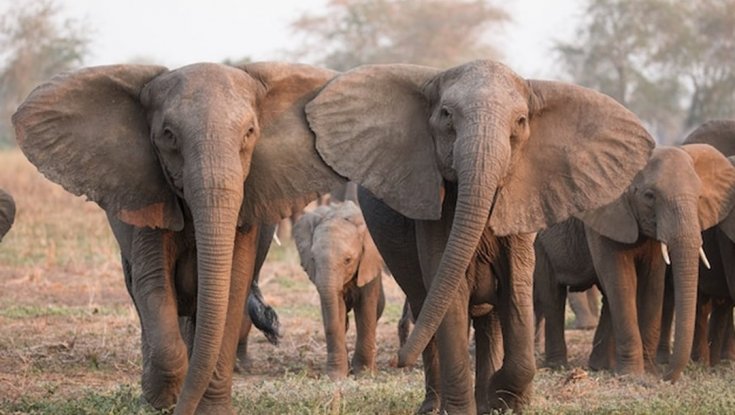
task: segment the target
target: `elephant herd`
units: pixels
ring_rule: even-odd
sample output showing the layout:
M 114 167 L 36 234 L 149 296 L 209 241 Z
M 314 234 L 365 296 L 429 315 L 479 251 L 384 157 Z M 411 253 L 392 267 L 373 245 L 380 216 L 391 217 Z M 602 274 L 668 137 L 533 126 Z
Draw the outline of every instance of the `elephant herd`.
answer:
M 308 202 L 350 180 L 359 184 L 357 201 L 319 208 L 301 218 L 293 230 L 302 265 L 319 292 L 327 342 L 329 375 L 338 377 L 375 369 L 375 325 L 384 305 L 381 277 L 386 266 L 405 293 L 415 325 L 393 362 L 401 368 L 423 360 L 426 389 L 418 411 L 469 414 L 497 409 L 520 410 L 528 400 L 536 368 L 534 345 L 534 301 L 546 320 L 546 363 L 555 367 L 566 363 L 563 329 L 566 291 L 599 286 L 604 296 L 590 366 L 635 374 L 657 369 L 656 355 L 667 309 L 675 314 L 673 352 L 663 377 L 675 382 L 690 358 L 697 316 L 699 264 L 708 254 L 715 279 L 728 288 L 709 293 L 713 319 L 731 324 L 735 274 L 731 252 L 735 235 L 735 168 L 725 156 L 735 155 L 735 125 L 705 125 L 713 131 L 693 134 L 683 147 L 657 147 L 639 119 L 609 96 L 572 84 L 524 79 L 499 62 L 478 60 L 445 70 L 405 64 L 367 65 L 342 73 L 303 64 L 264 62 L 236 66 L 202 63 L 176 69 L 147 65 L 99 66 L 61 74 L 35 88 L 12 117 L 18 143 L 27 158 L 48 178 L 76 195 L 85 195 L 104 209 L 120 247 L 125 281 L 141 322 L 143 397 L 156 408 L 175 407 L 174 414 L 232 413 L 232 375 L 252 318 L 242 310 L 266 310 L 256 282 L 277 221 L 301 210 Z M 346 312 L 355 308 L 358 336 L 350 364 L 344 344 Z M 474 375 L 468 353 L 470 323 L 475 329 L 476 361 Z M 670 283 L 666 290 L 666 265 L 671 262 Z M 277 342 L 277 325 L 270 335 Z

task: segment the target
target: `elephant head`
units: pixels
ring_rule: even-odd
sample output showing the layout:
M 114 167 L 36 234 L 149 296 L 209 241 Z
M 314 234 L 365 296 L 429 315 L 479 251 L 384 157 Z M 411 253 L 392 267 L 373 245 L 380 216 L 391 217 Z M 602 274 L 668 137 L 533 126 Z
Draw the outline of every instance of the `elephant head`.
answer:
M 695 319 L 699 252 L 706 264 L 706 258 L 701 250 L 701 231 L 713 226 L 722 221 L 731 211 L 735 202 L 735 169 L 719 151 L 707 144 L 690 144 L 679 148 L 662 146 L 655 149 L 647 165 L 638 173 L 625 193 L 611 204 L 579 215 L 585 224 L 601 235 L 618 242 L 629 244 L 635 243 L 642 236 L 660 241 L 665 262 L 672 264 L 676 306 L 676 336 L 673 359 L 666 378 L 676 380 L 688 362 L 691 350 Z
M 220 351 L 224 329 L 236 228 L 264 222 L 272 223 L 342 181 L 319 159 L 303 113 L 303 106 L 334 73 L 305 65 L 258 63 L 239 67 L 202 63 L 171 70 L 159 66 L 125 65 L 93 67 L 57 76 L 36 88 L 13 115 L 18 143 L 28 158 L 42 173 L 76 195 L 83 194 L 122 221 L 132 225 L 181 230 L 186 216 L 193 221 L 196 236 L 198 272 L 197 328 L 187 376 L 177 403 L 177 413 L 193 413 L 211 378 Z
M 14 222 L 16 209 L 14 200 L 10 194 L 0 189 L 0 242 L 10 229 Z
M 395 210 L 410 218 L 431 220 L 440 218 L 444 181 L 457 182 L 458 194 L 452 229 L 435 278 L 414 330 L 399 355 L 398 365 L 412 364 L 429 341 L 443 318 L 486 226 L 497 236 L 534 232 L 578 212 L 610 202 L 622 192 L 650 154 L 654 142 L 635 116 L 610 98 L 588 89 L 563 83 L 525 80 L 500 63 L 478 60 L 445 71 L 412 65 L 375 65 L 360 67 L 334 78 L 306 108 L 308 121 L 317 137 L 317 148 L 323 159 L 339 173 L 361 184 Z

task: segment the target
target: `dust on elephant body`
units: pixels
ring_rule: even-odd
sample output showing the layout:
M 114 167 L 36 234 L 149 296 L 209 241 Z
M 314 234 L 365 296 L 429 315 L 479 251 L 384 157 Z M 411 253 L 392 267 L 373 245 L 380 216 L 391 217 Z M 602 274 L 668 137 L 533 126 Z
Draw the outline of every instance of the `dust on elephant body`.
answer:
M 91 67 L 57 76 L 36 88 L 13 115 L 18 143 L 26 156 L 42 173 L 74 194 L 83 195 L 98 203 L 111 218 L 136 228 L 136 237 L 120 250 L 131 253 L 128 278 L 142 327 L 144 368 L 142 385 L 145 398 L 157 408 L 175 407 L 176 414 L 232 412 L 231 389 L 234 358 L 247 290 L 253 275 L 260 223 L 274 223 L 343 181 L 318 156 L 302 108 L 335 72 L 306 65 L 263 62 L 236 67 L 209 63 L 192 64 L 172 71 L 160 66 L 122 65 Z M 193 305 L 179 299 L 179 292 L 196 303 L 195 327 L 190 358 L 178 325 L 178 310 L 192 310 Z M 194 249 L 177 241 L 195 241 L 196 253 L 185 266 L 169 259 L 167 249 Z M 196 270 L 196 286 L 175 283 L 178 268 Z
M 527 397 L 534 372 L 532 289 L 533 255 L 533 232 L 581 211 L 604 205 L 620 195 L 650 155 L 654 142 L 634 115 L 608 97 L 583 87 L 555 82 L 525 80 L 503 65 L 483 59 L 446 70 L 410 65 L 366 65 L 337 76 L 305 107 L 320 155 L 335 171 L 366 188 L 367 194 L 360 193 L 360 203 L 373 239 L 401 288 L 405 291 L 418 322 L 396 360 L 400 366 L 413 364 L 422 353 L 426 375 L 426 394 L 420 411 L 439 409 L 467 415 L 486 408 L 519 408 Z M 488 380 L 485 402 L 474 402 L 468 356 L 468 310 L 471 303 L 494 302 L 500 318 L 505 355 L 502 367 Z M 477 272 L 466 274 L 471 263 L 476 265 Z
M 375 362 L 377 350 L 376 337 L 377 322 L 383 311 L 385 303 L 382 281 L 384 263 L 369 233 L 359 207 L 351 201 L 342 203 L 325 205 L 303 215 L 295 224 L 293 233 L 303 268 L 319 293 L 327 347 L 327 372 L 331 379 L 344 378 L 348 373 L 347 346 L 345 336 L 348 326 L 348 313 L 354 308 L 357 336 L 354 353 L 350 367 L 353 373 L 371 372 L 376 369 Z

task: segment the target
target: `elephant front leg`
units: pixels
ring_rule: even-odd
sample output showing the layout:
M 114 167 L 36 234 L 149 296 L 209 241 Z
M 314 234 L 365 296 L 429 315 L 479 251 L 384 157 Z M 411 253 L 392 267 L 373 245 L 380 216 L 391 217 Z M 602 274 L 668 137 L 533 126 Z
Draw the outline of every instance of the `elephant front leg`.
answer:
M 146 228 L 136 229 L 128 267 L 125 267 L 128 288 L 136 307 L 141 324 L 143 369 L 141 383 L 143 396 L 147 402 L 157 409 L 169 408 L 176 403 L 188 366 L 187 348 L 181 336 L 173 284 L 174 246 L 173 238 L 170 233 Z
M 503 355 L 502 340 L 502 336 L 499 319 L 496 311 L 492 310 L 488 314 L 481 316 L 472 318 L 475 335 L 476 352 L 475 393 L 475 398 L 478 414 L 482 414 L 491 412 L 489 396 L 490 384 L 490 380 L 495 372 L 501 367 Z
M 476 408 L 472 387 L 472 378 L 468 353 L 469 341 L 469 317 L 468 313 L 469 295 L 465 281 L 462 281 L 461 287 L 438 329 L 435 337 L 439 352 L 439 364 L 441 376 L 441 398 L 442 410 L 449 414 L 475 414 Z
M 534 244 L 535 234 L 514 235 L 502 240 L 502 250 L 494 267 L 500 280 L 498 292 L 499 296 L 498 310 L 503 334 L 503 347 L 505 353 L 501 369 L 492 377 L 490 387 L 490 403 L 494 409 L 519 411 L 529 398 L 533 378 L 535 374 L 533 294 Z
M 609 306 L 606 298 L 603 294 L 602 300 L 602 304 L 599 322 L 594 334 L 592 351 L 590 355 L 588 364 L 591 370 L 612 370 L 615 362 L 615 345 Z
M 239 230 L 235 233 L 235 240 L 232 267 L 232 274 L 228 299 L 228 303 L 224 334 L 222 345 L 215 369 L 207 389 L 197 408 L 197 414 L 222 414 L 233 413 L 231 399 L 232 379 L 236 356 L 237 347 L 247 295 L 253 276 L 257 243 L 258 226 L 252 226 L 246 233 Z M 206 327 L 197 327 L 197 330 L 204 330 Z
M 357 335 L 356 344 L 351 366 L 354 374 L 358 375 L 366 371 L 372 374 L 376 369 L 376 365 L 375 361 L 377 352 L 376 341 L 376 333 L 378 320 L 382 314 L 385 304 L 385 300 L 381 277 L 377 277 L 360 289 L 360 293 L 358 301 L 355 305 L 355 319 Z
M 638 321 L 642 342 L 644 363 L 646 371 L 659 375 L 660 371 L 656 363 L 656 352 L 658 348 L 661 333 L 662 313 L 662 306 L 664 299 L 666 265 L 661 257 L 659 244 L 654 244 L 652 257 L 647 257 L 639 262 L 636 266 L 638 278 L 637 291 L 637 301 Z

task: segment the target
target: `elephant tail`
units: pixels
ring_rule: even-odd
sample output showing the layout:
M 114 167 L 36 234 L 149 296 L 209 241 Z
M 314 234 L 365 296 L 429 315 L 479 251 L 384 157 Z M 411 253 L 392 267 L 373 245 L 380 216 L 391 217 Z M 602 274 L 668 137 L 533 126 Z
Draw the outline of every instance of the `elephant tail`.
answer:
M 265 302 L 257 285 L 253 285 L 247 301 L 247 308 L 248 314 L 254 326 L 262 332 L 271 344 L 278 346 L 279 344 L 281 335 L 280 330 L 280 324 L 278 316 L 274 308 Z

